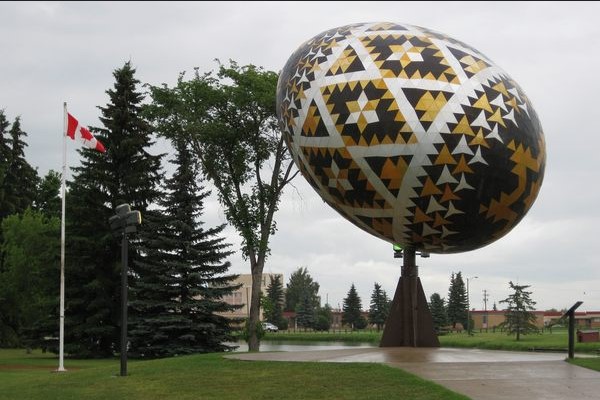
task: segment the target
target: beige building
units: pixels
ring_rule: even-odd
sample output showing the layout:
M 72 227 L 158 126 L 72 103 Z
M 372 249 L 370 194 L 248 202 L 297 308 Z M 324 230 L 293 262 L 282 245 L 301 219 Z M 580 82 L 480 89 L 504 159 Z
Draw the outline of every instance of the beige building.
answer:
M 252 274 L 240 274 L 236 280 L 232 282 L 232 285 L 237 285 L 241 284 L 242 286 L 234 292 L 229 295 L 223 297 L 223 300 L 227 303 L 233 305 L 241 305 L 243 306 L 234 312 L 225 314 L 227 317 L 244 319 L 249 317 L 251 301 L 252 283 Z M 267 288 L 274 276 L 279 276 L 283 286 L 286 287 L 283 278 L 283 274 L 275 274 L 263 273 L 261 284 L 261 292 L 266 296 L 267 292 Z M 263 320 L 263 313 L 261 307 L 260 314 L 260 320 Z
M 473 329 L 478 330 L 487 328 L 492 329 L 499 326 L 505 319 L 504 315 L 505 311 L 501 310 L 496 311 L 490 310 L 472 310 L 470 314 L 473 321 Z M 589 311 L 585 312 L 575 312 L 575 323 L 578 328 L 585 328 L 589 329 L 600 328 L 600 311 Z M 536 317 L 535 325 L 539 328 L 546 327 L 552 323 L 556 323 L 562 316 L 563 312 L 543 311 L 533 311 Z

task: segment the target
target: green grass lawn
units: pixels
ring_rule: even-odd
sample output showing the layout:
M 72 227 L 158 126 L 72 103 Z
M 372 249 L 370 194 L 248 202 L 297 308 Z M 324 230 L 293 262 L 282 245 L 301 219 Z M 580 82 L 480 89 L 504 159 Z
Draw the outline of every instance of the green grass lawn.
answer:
M 493 349 L 520 351 L 528 351 L 532 349 L 545 349 L 564 350 L 565 352 L 568 347 L 568 333 L 566 329 L 554 329 L 552 333 L 546 332 L 539 334 L 534 334 L 522 335 L 519 341 L 516 341 L 515 336 L 511 336 L 501 332 L 475 333 L 471 336 L 464 333 L 451 333 L 439 337 L 440 342 L 443 347 L 459 347 L 470 348 Z M 584 343 L 578 343 L 575 337 L 575 353 L 594 353 L 600 349 L 600 342 Z
M 129 377 L 119 377 L 119 360 L 65 360 L 66 373 L 52 373 L 57 365 L 57 357 L 36 352 L 28 355 L 24 350 L 0 350 L 0 399 L 83 399 L 87 400 L 100 399 L 220 399 L 361 399 L 467 399 L 438 385 L 395 368 L 377 364 L 343 363 L 308 363 L 243 361 L 224 359 L 221 354 L 208 354 L 147 361 L 130 361 L 128 365 Z
M 575 358 L 573 359 L 568 361 L 573 364 L 583 367 L 591 369 L 596 371 L 600 371 L 600 358 Z

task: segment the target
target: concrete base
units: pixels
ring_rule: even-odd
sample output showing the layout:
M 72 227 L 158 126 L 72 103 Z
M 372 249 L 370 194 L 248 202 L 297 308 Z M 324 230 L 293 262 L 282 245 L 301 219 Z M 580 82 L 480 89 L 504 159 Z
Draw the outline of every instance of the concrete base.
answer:
M 404 276 L 403 274 L 400 278 L 385 326 L 379 347 L 439 347 L 440 343 L 435 332 L 432 318 L 424 292 L 420 280 L 417 276 Z

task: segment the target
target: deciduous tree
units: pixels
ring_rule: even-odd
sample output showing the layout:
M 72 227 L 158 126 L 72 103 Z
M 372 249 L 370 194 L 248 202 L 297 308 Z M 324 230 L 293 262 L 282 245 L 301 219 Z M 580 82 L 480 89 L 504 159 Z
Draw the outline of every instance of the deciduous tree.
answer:
M 249 261 L 252 278 L 252 291 L 250 305 L 248 343 L 250 351 L 258 351 L 260 343 L 256 330 L 259 324 L 259 317 L 262 274 L 269 251 L 269 237 L 277 231 L 274 217 L 284 188 L 299 171 L 293 172 L 293 163 L 278 128 L 275 103 L 277 74 L 252 65 L 240 66 L 232 61 L 229 66 L 221 65 L 217 74 L 209 73 L 202 75 L 197 72 L 191 80 L 185 80 L 182 73 L 175 88 L 161 87 L 152 87 L 153 106 L 149 109 L 158 130 L 166 137 L 179 136 L 190 144 L 201 166 L 202 171 L 214 186 L 229 222 L 242 237 L 242 254 Z
M 5 271 L 0 273 L 0 326 L 5 325 L 4 329 L 0 329 L 0 345 L 23 345 L 32 346 L 39 345 L 43 336 L 58 336 L 58 295 L 59 285 L 57 273 L 60 262 L 60 219 L 50 218 L 40 212 L 29 209 L 20 214 L 14 214 L 3 219 L 2 228 L 5 236 L 1 247 L 5 255 Z

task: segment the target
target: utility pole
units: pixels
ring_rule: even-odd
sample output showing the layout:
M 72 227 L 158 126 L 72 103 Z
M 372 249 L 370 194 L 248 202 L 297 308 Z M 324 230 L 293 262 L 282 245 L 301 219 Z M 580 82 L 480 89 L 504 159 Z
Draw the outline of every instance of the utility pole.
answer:
M 484 328 L 486 329 L 486 333 L 488 332 L 488 328 L 489 320 L 487 310 L 487 301 L 489 297 L 489 294 L 485 288 L 483 291 L 484 312 L 485 324 Z
M 470 337 L 471 333 L 470 318 L 470 302 L 469 297 L 470 299 L 469 292 L 469 280 L 476 279 L 479 277 L 475 276 L 470 278 L 468 277 L 466 278 L 467 286 L 467 333 Z
M 484 306 L 484 310 L 487 311 L 487 301 L 489 297 L 489 294 L 485 288 L 483 291 L 483 298 Z

